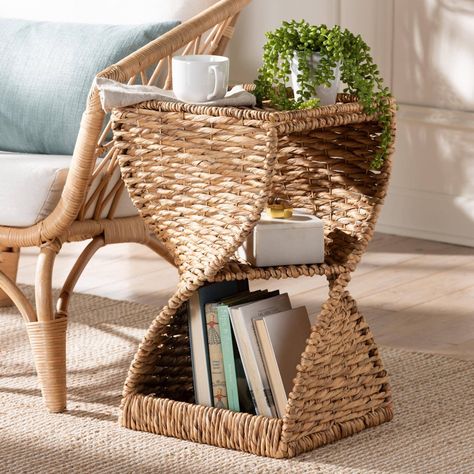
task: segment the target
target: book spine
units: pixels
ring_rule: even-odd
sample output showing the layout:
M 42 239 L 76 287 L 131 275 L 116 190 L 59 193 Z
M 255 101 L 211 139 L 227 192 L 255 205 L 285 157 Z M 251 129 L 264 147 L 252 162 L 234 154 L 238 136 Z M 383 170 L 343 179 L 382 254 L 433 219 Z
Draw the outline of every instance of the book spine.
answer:
M 257 415 L 262 415 L 268 417 L 273 417 L 277 415 L 268 381 L 264 372 L 263 365 L 263 361 L 261 361 L 262 371 L 259 370 L 259 366 L 257 360 L 257 356 L 261 360 L 255 334 L 252 326 L 248 332 L 242 318 L 232 312 L 231 315 L 231 321 L 237 343 L 250 392 L 256 409 Z
M 228 398 L 226 386 L 226 382 L 224 370 L 220 328 L 217 313 L 218 303 L 205 304 L 206 324 L 209 361 L 211 376 L 213 402 L 213 406 L 217 408 L 228 408 Z
M 188 305 L 189 336 L 191 352 L 191 357 L 195 398 L 197 404 L 207 406 L 212 406 L 212 401 L 211 382 L 208 367 L 207 343 L 203 331 L 203 325 L 200 308 L 198 293 L 194 293 L 190 299 Z
M 239 412 L 240 410 L 237 379 L 235 361 L 235 357 L 233 347 L 232 331 L 228 307 L 220 305 L 217 310 L 220 333 L 222 354 L 226 388 L 227 392 L 228 408 L 233 411 Z
M 272 353 L 265 349 L 266 330 L 264 321 L 261 319 L 253 319 L 253 325 L 260 353 L 271 389 L 272 399 L 276 413 L 279 418 L 283 418 L 286 408 L 287 398 L 281 378 L 275 378 L 276 374 L 279 370 L 278 365 L 273 353 Z M 270 341 L 267 343 L 271 345 Z

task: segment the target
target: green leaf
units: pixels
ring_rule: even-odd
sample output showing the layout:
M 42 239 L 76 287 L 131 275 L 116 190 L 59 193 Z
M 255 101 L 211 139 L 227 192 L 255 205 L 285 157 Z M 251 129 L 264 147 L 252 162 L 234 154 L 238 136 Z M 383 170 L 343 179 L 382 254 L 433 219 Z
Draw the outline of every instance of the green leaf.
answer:
M 339 25 L 329 28 L 325 25 L 311 25 L 304 20 L 285 21 L 275 31 L 266 33 L 267 41 L 263 49 L 263 62 L 255 82 L 255 94 L 259 102 L 269 99 L 274 107 L 281 110 L 291 110 L 297 108 L 317 107 L 320 100 L 314 97 L 316 88 L 321 85 L 329 85 L 334 78 L 334 68 L 339 61 L 341 72 L 341 80 L 346 85 L 344 91 L 357 96 L 367 114 L 376 114 L 383 127 L 380 137 L 379 148 L 371 166 L 376 169 L 382 167 L 384 157 L 392 140 L 390 127 L 391 121 L 391 112 L 389 100 L 391 94 L 388 88 L 384 86 L 380 73 L 370 54 L 370 49 L 360 35 L 355 35 L 347 29 L 342 30 Z M 298 80 L 301 88 L 299 100 L 289 99 L 287 95 L 287 86 L 291 73 L 290 64 L 296 52 L 299 62 Z M 316 51 L 322 56 L 317 68 L 310 67 L 309 59 Z

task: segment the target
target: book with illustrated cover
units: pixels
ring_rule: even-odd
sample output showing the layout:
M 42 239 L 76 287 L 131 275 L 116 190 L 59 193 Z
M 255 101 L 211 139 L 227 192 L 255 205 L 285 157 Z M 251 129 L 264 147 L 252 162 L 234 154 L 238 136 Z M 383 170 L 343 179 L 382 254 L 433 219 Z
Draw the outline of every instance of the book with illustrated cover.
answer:
M 213 406 L 217 408 L 229 408 L 228 395 L 226 385 L 226 380 L 224 371 L 220 324 L 218 318 L 218 308 L 221 303 L 209 303 L 205 305 L 207 333 L 208 349 L 212 388 Z
M 217 309 L 218 320 L 219 324 L 222 355 L 228 401 L 228 408 L 233 411 L 240 412 L 255 413 L 254 405 L 250 391 L 247 382 L 231 325 L 229 307 L 236 304 L 242 303 L 264 298 L 278 294 L 278 290 L 269 294 L 267 290 L 261 290 L 253 292 L 240 294 L 223 300 Z
M 311 326 L 306 307 L 299 307 L 290 310 L 255 318 L 253 322 L 266 372 L 269 380 L 278 417 L 283 418 L 285 412 L 289 394 L 293 388 L 293 380 L 296 375 L 296 367 L 300 363 L 301 355 L 305 349 L 307 339 L 310 335 Z
M 234 304 L 252 301 L 256 299 L 263 298 L 268 294 L 268 290 L 259 290 L 257 291 L 240 293 L 225 299 L 221 301 L 217 308 L 217 314 L 219 326 L 223 365 L 227 392 L 228 408 L 233 411 L 242 411 L 248 413 L 255 413 L 254 407 L 251 396 L 245 376 L 230 322 L 229 306 Z M 278 295 L 278 291 L 273 293 Z
M 248 384 L 255 403 L 257 415 L 263 415 L 269 417 L 277 417 L 277 411 L 275 407 L 269 382 L 264 365 L 253 326 L 252 319 L 292 309 L 288 294 L 283 294 L 245 304 L 232 306 L 230 309 L 230 315 L 232 326 Z
M 245 412 L 255 414 L 255 407 L 244 372 L 243 367 L 231 326 L 228 307 L 222 305 L 218 310 L 219 320 L 221 328 L 222 345 L 223 353 L 223 360 L 228 398 L 229 409 L 238 412 Z
M 188 304 L 189 310 L 189 330 L 195 401 L 198 405 L 213 406 L 213 395 L 208 343 L 205 310 L 205 304 L 218 301 L 222 299 L 248 290 L 248 280 L 242 280 L 240 281 L 230 281 L 208 284 L 200 288 L 191 297 Z

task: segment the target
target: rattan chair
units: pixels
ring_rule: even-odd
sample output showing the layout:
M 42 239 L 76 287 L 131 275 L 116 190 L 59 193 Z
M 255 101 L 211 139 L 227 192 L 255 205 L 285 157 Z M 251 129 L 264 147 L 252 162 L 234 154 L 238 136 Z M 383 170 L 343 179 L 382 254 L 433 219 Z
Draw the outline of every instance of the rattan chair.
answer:
M 162 257 L 173 263 L 168 253 L 149 232 L 140 217 L 115 218 L 114 213 L 122 193 L 126 192 L 120 177 L 111 186 L 112 172 L 117 166 L 117 153 L 110 140 L 110 124 L 104 128 L 105 115 L 101 108 L 97 88 L 92 86 L 74 151 L 72 162 L 60 200 L 54 211 L 43 220 L 27 228 L 0 227 L 0 304 L 11 302 L 18 308 L 25 320 L 43 396 L 48 409 L 53 412 L 60 412 L 66 408 L 66 336 L 68 303 L 76 283 L 87 264 L 98 249 L 108 244 L 134 242 L 146 245 Z M 222 54 L 232 36 L 235 22 L 240 11 L 251 0 L 221 0 L 213 6 L 100 73 L 99 76 L 130 83 L 136 81 L 170 88 L 172 83 L 170 66 L 172 54 Z M 92 239 L 77 260 L 65 282 L 57 302 L 53 301 L 52 284 L 52 274 L 55 258 L 64 243 Z M 20 248 L 37 246 L 40 250 L 37 265 L 35 284 L 35 307 L 25 296 L 15 282 Z M 92 195 L 88 197 L 91 182 L 102 174 L 101 183 Z M 105 219 L 100 217 L 106 205 L 110 207 Z M 86 218 L 92 209 L 92 218 Z

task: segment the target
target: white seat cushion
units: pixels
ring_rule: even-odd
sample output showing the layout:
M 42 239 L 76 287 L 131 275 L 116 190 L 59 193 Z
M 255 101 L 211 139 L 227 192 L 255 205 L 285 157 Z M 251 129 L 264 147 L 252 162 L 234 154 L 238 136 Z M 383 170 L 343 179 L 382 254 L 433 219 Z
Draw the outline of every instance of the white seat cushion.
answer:
M 32 225 L 42 220 L 52 212 L 59 201 L 71 162 L 72 157 L 63 155 L 38 155 L 0 152 L 0 226 L 24 227 Z M 122 194 L 115 213 L 115 217 L 125 217 L 137 215 L 137 212 L 125 190 Z M 113 177 L 109 182 L 106 193 L 110 190 L 119 178 L 119 170 L 115 169 Z M 98 175 L 94 180 L 89 191 L 89 197 L 100 183 L 102 175 Z M 106 217 L 111 204 L 110 201 L 102 212 L 102 217 Z M 93 206 L 87 213 L 86 218 L 91 218 L 93 213 Z

